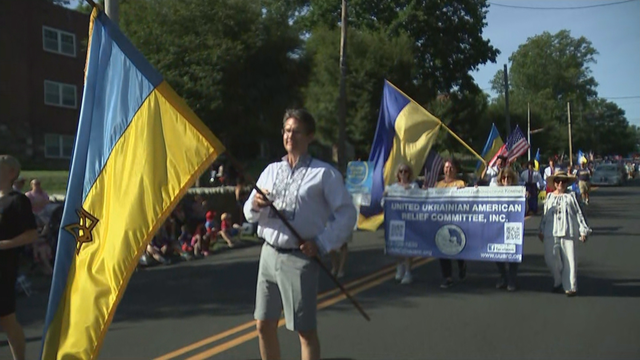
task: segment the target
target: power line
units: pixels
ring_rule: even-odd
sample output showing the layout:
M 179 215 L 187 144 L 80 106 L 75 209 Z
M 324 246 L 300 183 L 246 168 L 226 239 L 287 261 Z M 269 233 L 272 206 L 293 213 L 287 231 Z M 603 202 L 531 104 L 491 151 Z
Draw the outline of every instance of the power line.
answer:
M 600 97 L 602 98 L 611 100 L 622 99 L 640 99 L 640 95 L 636 96 L 628 96 L 610 97 Z
M 523 6 L 502 4 L 491 2 L 488 3 L 493 6 L 509 8 L 517 9 L 536 10 L 575 10 L 592 8 L 609 6 L 618 5 L 631 2 L 637 1 L 639 0 L 625 0 L 623 1 L 613 2 L 600 4 L 580 6 L 568 7 L 537 7 Z

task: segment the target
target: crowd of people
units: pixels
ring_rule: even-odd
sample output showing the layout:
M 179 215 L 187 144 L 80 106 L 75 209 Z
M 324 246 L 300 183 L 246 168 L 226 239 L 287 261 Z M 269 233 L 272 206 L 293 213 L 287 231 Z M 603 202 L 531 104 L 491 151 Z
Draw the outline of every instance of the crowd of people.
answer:
M 283 119 L 283 144 L 287 154 L 281 161 L 270 164 L 260 176 L 256 185 L 263 193 L 248 190 L 242 176 L 237 173 L 231 181 L 219 166 L 211 175 L 212 182 L 227 185 L 233 180 L 240 218 L 235 222 L 231 213 L 225 212 L 219 218 L 206 199 L 199 195 L 183 199 L 153 237 L 141 259 L 141 266 L 153 263 L 170 264 L 177 258 L 189 260 L 209 256 L 216 242 L 223 242 L 230 248 L 236 247 L 245 222 L 255 224 L 256 234 L 264 242 L 261 251 L 256 289 L 255 316 L 258 331 L 260 352 L 263 358 L 279 358 L 278 323 L 283 310 L 287 329 L 298 332 L 301 345 L 301 358 L 318 359 L 320 355 L 316 316 L 319 267 L 316 255 L 332 254 L 332 274 L 338 277 L 344 276 L 347 246 L 353 234 L 357 213 L 353 198 L 347 191 L 342 177 L 332 166 L 310 156 L 307 149 L 315 134 L 315 119 L 303 109 L 287 110 Z M 569 187 L 578 181 L 583 204 L 589 204 L 589 182 L 591 174 L 587 164 L 580 164 L 579 169 L 564 170 L 549 158 L 549 166 L 541 173 L 534 169 L 534 162 L 529 162 L 519 174 L 505 157 L 499 157 L 495 165 L 486 169 L 480 180 L 470 184 L 459 177 L 459 166 L 455 158 L 444 161 L 442 178 L 434 184 L 436 188 L 460 188 L 468 186 L 526 186 L 527 213 L 538 215 L 538 192 L 547 191 L 538 237 L 544 243 L 545 259 L 553 280 L 553 291 L 572 296 L 577 294 L 575 242 L 586 240 L 591 231 L 582 212 L 582 206 Z M 0 325 L 6 332 L 15 358 L 24 358 L 24 336 L 15 318 L 15 287 L 17 272 L 16 249 L 29 243 L 34 258 L 50 275 L 55 246 L 51 238 L 57 237 L 62 212 L 42 216 L 50 198 L 36 178 L 31 181 L 31 190 L 22 195 L 25 180 L 19 177 L 19 163 L 11 157 L 0 155 L 0 206 L 3 210 L 0 220 L 0 240 L 0 257 L 3 275 L 0 285 Z M 497 289 L 517 290 L 518 264 L 497 262 L 498 275 Z M 397 182 L 387 187 L 408 190 L 427 186 L 418 184 L 409 164 L 400 164 L 396 170 Z M 396 280 L 405 285 L 413 283 L 411 258 L 397 258 Z M 452 259 L 439 259 L 443 288 L 454 286 Z M 467 262 L 457 259 L 458 279 L 465 280 L 467 272 Z M 272 203 L 299 234 L 294 234 L 270 208 Z
M 239 243 L 242 232 L 242 225 L 234 221 L 232 213 L 222 213 L 218 221 L 217 213 L 211 209 L 210 204 L 201 195 L 197 195 L 192 199 L 183 199 L 156 233 L 148 245 L 140 260 L 140 265 L 147 266 L 157 263 L 167 265 L 174 263 L 177 259 L 190 260 L 210 256 L 216 243 L 223 240 L 229 248 L 233 248 Z M 240 197 L 237 202 L 243 202 Z
M 587 163 L 582 163 L 576 170 L 569 167 L 566 171 L 557 165 L 554 158 L 549 158 L 549 165 L 544 171 L 542 175 L 534 169 L 534 162 L 528 162 L 525 170 L 518 174 L 513 165 L 508 163 L 505 157 L 499 156 L 494 166 L 488 167 L 482 174 L 480 180 L 470 184 L 459 178 L 459 163 L 453 158 L 445 160 L 443 168 L 444 178 L 435 184 L 436 189 L 448 187 L 461 188 L 469 186 L 525 186 L 527 202 L 527 214 L 538 215 L 538 192 L 544 189 L 546 193 L 538 237 L 544 243 L 545 261 L 553 277 L 553 292 L 562 292 L 571 297 L 577 295 L 577 272 L 574 245 L 576 241 L 585 242 L 591 230 L 587 224 L 580 202 L 570 187 L 577 182 L 583 205 L 588 204 L 591 172 Z M 518 263 L 496 262 L 499 276 L 496 286 L 499 289 L 506 289 L 511 292 L 517 290 L 517 281 Z M 397 182 L 387 187 L 386 192 L 399 189 L 410 190 L 420 186 L 408 164 L 400 164 L 396 170 Z M 396 280 L 403 284 L 408 284 L 412 282 L 410 258 L 398 258 Z M 452 259 L 439 259 L 442 277 L 441 288 L 446 289 L 454 285 Z M 459 281 L 466 279 L 467 267 L 465 260 L 457 260 Z M 426 189 L 426 181 L 421 187 Z

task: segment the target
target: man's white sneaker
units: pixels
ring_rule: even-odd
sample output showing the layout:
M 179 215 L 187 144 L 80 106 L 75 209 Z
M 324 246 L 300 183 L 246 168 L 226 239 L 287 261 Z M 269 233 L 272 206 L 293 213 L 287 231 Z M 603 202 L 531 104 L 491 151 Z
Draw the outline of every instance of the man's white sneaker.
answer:
M 400 281 L 403 277 L 405 273 L 405 268 L 404 264 L 398 264 L 396 273 L 395 278 L 396 281 Z
M 407 285 L 412 283 L 412 275 L 410 271 L 407 271 L 402 278 L 401 283 L 403 285 Z

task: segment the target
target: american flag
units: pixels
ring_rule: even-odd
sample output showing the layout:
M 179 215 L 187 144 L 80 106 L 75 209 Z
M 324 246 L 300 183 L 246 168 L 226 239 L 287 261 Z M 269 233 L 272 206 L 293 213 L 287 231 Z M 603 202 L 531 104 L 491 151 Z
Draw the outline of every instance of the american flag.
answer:
M 506 143 L 507 157 L 509 164 L 515 160 L 520 156 L 524 154 L 530 147 L 530 145 L 521 131 L 517 125 L 514 130 L 509 136 Z
M 444 164 L 443 159 L 435 150 L 431 150 L 428 155 L 424 165 L 425 177 L 425 183 L 426 187 L 430 188 L 434 187 L 442 170 Z

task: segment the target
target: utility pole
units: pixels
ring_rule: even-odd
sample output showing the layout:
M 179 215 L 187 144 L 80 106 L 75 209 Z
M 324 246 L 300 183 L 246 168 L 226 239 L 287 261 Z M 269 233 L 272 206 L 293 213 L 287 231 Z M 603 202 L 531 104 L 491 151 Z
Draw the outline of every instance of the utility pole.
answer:
M 570 102 L 567 102 L 567 106 L 568 124 L 568 131 L 569 145 L 569 149 L 570 165 L 573 166 L 573 162 L 572 141 L 572 136 L 571 115 L 571 111 Z
M 508 73 L 507 64 L 504 64 L 504 74 L 505 96 L 505 112 L 506 122 L 507 138 L 511 133 L 510 123 L 509 102 L 509 88 Z
M 531 161 L 531 122 L 530 105 L 531 104 L 527 103 L 527 117 L 528 121 L 527 136 L 527 140 L 529 144 L 528 155 L 528 161 Z
M 346 173 L 346 121 L 347 105 L 346 82 L 347 69 L 346 58 L 347 34 L 347 0 L 342 0 L 341 32 L 340 51 L 340 72 L 339 95 L 339 119 L 338 152 L 338 163 L 339 169 L 342 173 Z
M 119 25 L 119 7 L 118 0 L 105 0 L 104 2 L 105 8 L 105 12 L 112 22 L 113 22 L 117 25 Z

